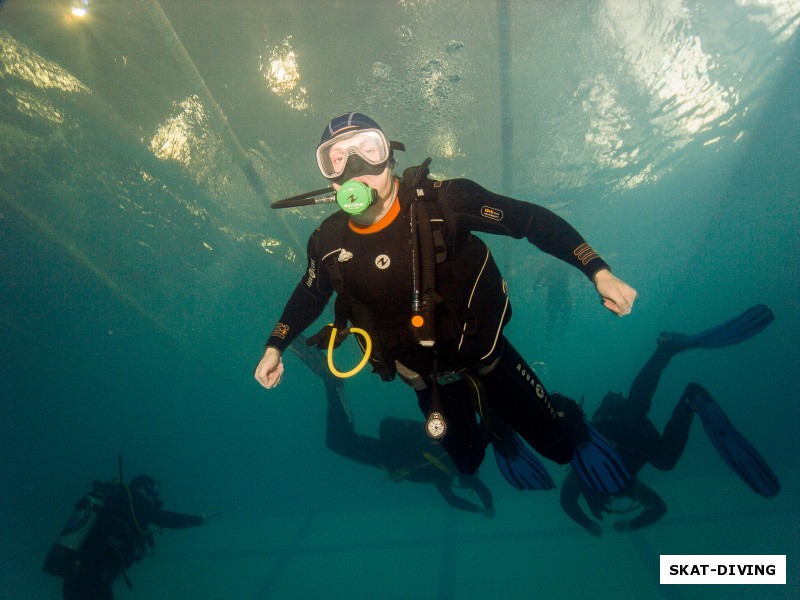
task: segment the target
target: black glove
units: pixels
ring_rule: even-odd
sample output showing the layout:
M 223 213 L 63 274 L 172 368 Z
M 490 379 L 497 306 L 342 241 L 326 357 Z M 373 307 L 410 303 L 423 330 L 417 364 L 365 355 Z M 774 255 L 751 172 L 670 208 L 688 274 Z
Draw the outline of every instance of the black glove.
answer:
M 309 346 L 316 346 L 321 349 L 327 350 L 330 342 L 331 332 L 334 326 L 329 324 L 324 326 L 319 332 L 307 338 L 306 343 Z M 345 328 L 341 329 L 337 329 L 333 347 L 337 349 L 349 334 L 349 330 Z

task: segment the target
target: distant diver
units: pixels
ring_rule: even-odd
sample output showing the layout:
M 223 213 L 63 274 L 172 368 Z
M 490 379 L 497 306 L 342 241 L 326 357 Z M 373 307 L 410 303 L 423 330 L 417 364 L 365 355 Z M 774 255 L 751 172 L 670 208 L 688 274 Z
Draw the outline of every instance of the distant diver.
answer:
M 159 484 L 151 476 L 138 475 L 125 484 L 123 479 L 105 482 L 92 481 L 92 489 L 76 503 L 73 515 L 48 553 L 42 570 L 50 574 L 64 578 L 62 589 L 64 600 L 113 600 L 112 584 L 121 574 L 129 588 L 133 588 L 126 572 L 134 563 L 151 554 L 155 543 L 152 526 L 175 529 L 200 526 L 218 513 L 214 510 L 208 510 L 201 516 L 187 515 L 163 510 Z
M 592 422 L 597 430 L 614 444 L 634 478 L 626 488 L 615 494 L 605 494 L 589 488 L 574 471 L 570 472 L 561 488 L 561 505 L 566 514 L 593 536 L 601 535 L 602 514 L 639 513 L 631 519 L 615 521 L 614 528 L 618 531 L 635 530 L 654 523 L 666 513 L 666 504 L 657 493 L 638 479 L 637 474 L 648 463 L 660 470 L 671 470 L 684 452 L 694 414 L 699 416 L 709 439 L 728 466 L 756 493 L 769 499 L 780 491 L 779 479 L 761 456 L 730 422 L 720 407 L 706 390 L 695 382 L 687 385 L 661 435 L 647 416 L 662 373 L 676 354 L 693 348 L 719 348 L 740 343 L 754 336 L 767 327 L 775 319 L 772 311 L 764 305 L 757 305 L 731 320 L 694 335 L 666 332 L 660 335 L 656 349 L 634 380 L 627 398 L 618 393 L 609 392 L 593 415 Z M 594 520 L 585 514 L 578 501 L 582 494 Z

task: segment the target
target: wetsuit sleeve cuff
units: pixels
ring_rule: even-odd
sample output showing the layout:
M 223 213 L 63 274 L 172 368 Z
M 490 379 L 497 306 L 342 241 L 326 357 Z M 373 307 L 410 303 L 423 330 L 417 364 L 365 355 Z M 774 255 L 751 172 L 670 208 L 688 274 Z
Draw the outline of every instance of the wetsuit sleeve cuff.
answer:
M 283 339 L 273 335 L 274 336 L 270 336 L 265 345 L 265 349 L 271 347 L 276 349 L 283 354 L 285 350 L 290 344 L 284 337 Z
M 592 282 L 594 282 L 594 276 L 599 272 L 603 270 L 607 270 L 612 273 L 610 266 L 601 258 L 599 257 L 594 260 L 588 265 L 585 266 L 591 268 L 584 268 L 583 271 Z
M 283 353 L 285 350 L 297 336 L 297 333 L 292 329 L 295 329 L 283 321 L 276 323 L 265 345 L 265 348 L 273 347 Z

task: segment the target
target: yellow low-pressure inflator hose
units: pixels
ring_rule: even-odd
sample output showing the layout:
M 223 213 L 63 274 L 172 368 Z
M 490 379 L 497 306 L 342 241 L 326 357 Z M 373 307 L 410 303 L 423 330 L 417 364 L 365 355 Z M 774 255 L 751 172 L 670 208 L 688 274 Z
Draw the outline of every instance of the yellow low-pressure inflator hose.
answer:
M 358 373 L 367 363 L 371 354 L 372 344 L 369 334 L 364 330 L 360 328 L 349 328 L 349 332 L 356 334 L 361 335 L 365 343 L 364 356 L 357 366 L 351 370 L 343 373 L 336 369 L 333 363 L 333 353 L 337 330 L 335 327 L 331 327 L 331 335 L 328 347 L 327 360 L 329 368 L 332 374 L 340 378 L 348 378 Z

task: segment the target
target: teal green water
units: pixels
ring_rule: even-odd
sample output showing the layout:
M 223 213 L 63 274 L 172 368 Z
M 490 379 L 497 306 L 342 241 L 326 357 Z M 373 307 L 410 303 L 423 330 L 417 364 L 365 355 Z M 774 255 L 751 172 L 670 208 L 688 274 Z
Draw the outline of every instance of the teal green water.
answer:
M 530 598 L 790 598 L 798 586 L 797 366 L 800 362 L 800 235 L 800 143 L 800 1 L 599 1 L 580 3 L 400 0 L 392 2 L 90 1 L 86 19 L 66 16 L 68 2 L 8 0 L 0 4 L 0 463 L 2 478 L 0 596 L 17 599 L 59 598 L 59 581 L 40 572 L 43 556 L 91 479 L 115 477 L 120 454 L 128 476 L 145 471 L 161 481 L 167 509 L 196 513 L 217 506 L 222 514 L 203 529 L 164 532 L 155 555 L 130 569 L 133 592 L 117 581 L 116 598 Z M 655 398 L 651 418 L 662 428 L 686 383 L 696 380 L 709 389 L 781 478 L 782 492 L 770 501 L 756 496 L 726 468 L 696 422 L 684 457 L 671 473 L 644 468 L 640 477 L 666 500 L 670 511 L 656 525 L 632 534 L 618 534 L 607 520 L 601 538 L 589 537 L 560 511 L 557 492 L 521 493 L 507 486 L 488 455 L 480 475 L 494 493 L 497 515 L 492 519 L 451 510 L 431 486 L 392 483 L 380 472 L 349 462 L 325 449 L 324 387 L 294 355 L 287 354 L 284 384 L 265 392 L 251 377 L 264 342 L 304 267 L 305 240 L 330 207 L 278 212 L 264 207 L 271 201 L 323 186 L 312 155 L 322 127 L 331 116 L 350 109 L 368 113 L 407 148 L 400 169 L 432 156 L 436 176 L 472 178 L 490 189 L 547 206 L 567 218 L 640 294 L 632 315 L 619 320 L 601 308 L 590 285 L 522 241 L 489 240 L 510 285 L 515 316 L 506 333 L 551 389 L 584 399 L 590 413 L 607 390 L 626 391 L 661 330 L 698 331 L 762 302 L 774 309 L 775 324 L 739 347 L 688 353 L 673 360 Z M 661 586 L 658 567 L 661 554 L 787 554 L 787 586 Z M 346 382 L 359 433 L 374 435 L 383 416 L 419 416 L 410 391 L 363 373 Z M 342 364 L 358 359 L 352 347 L 341 352 Z M 557 483 L 567 472 L 549 464 Z

